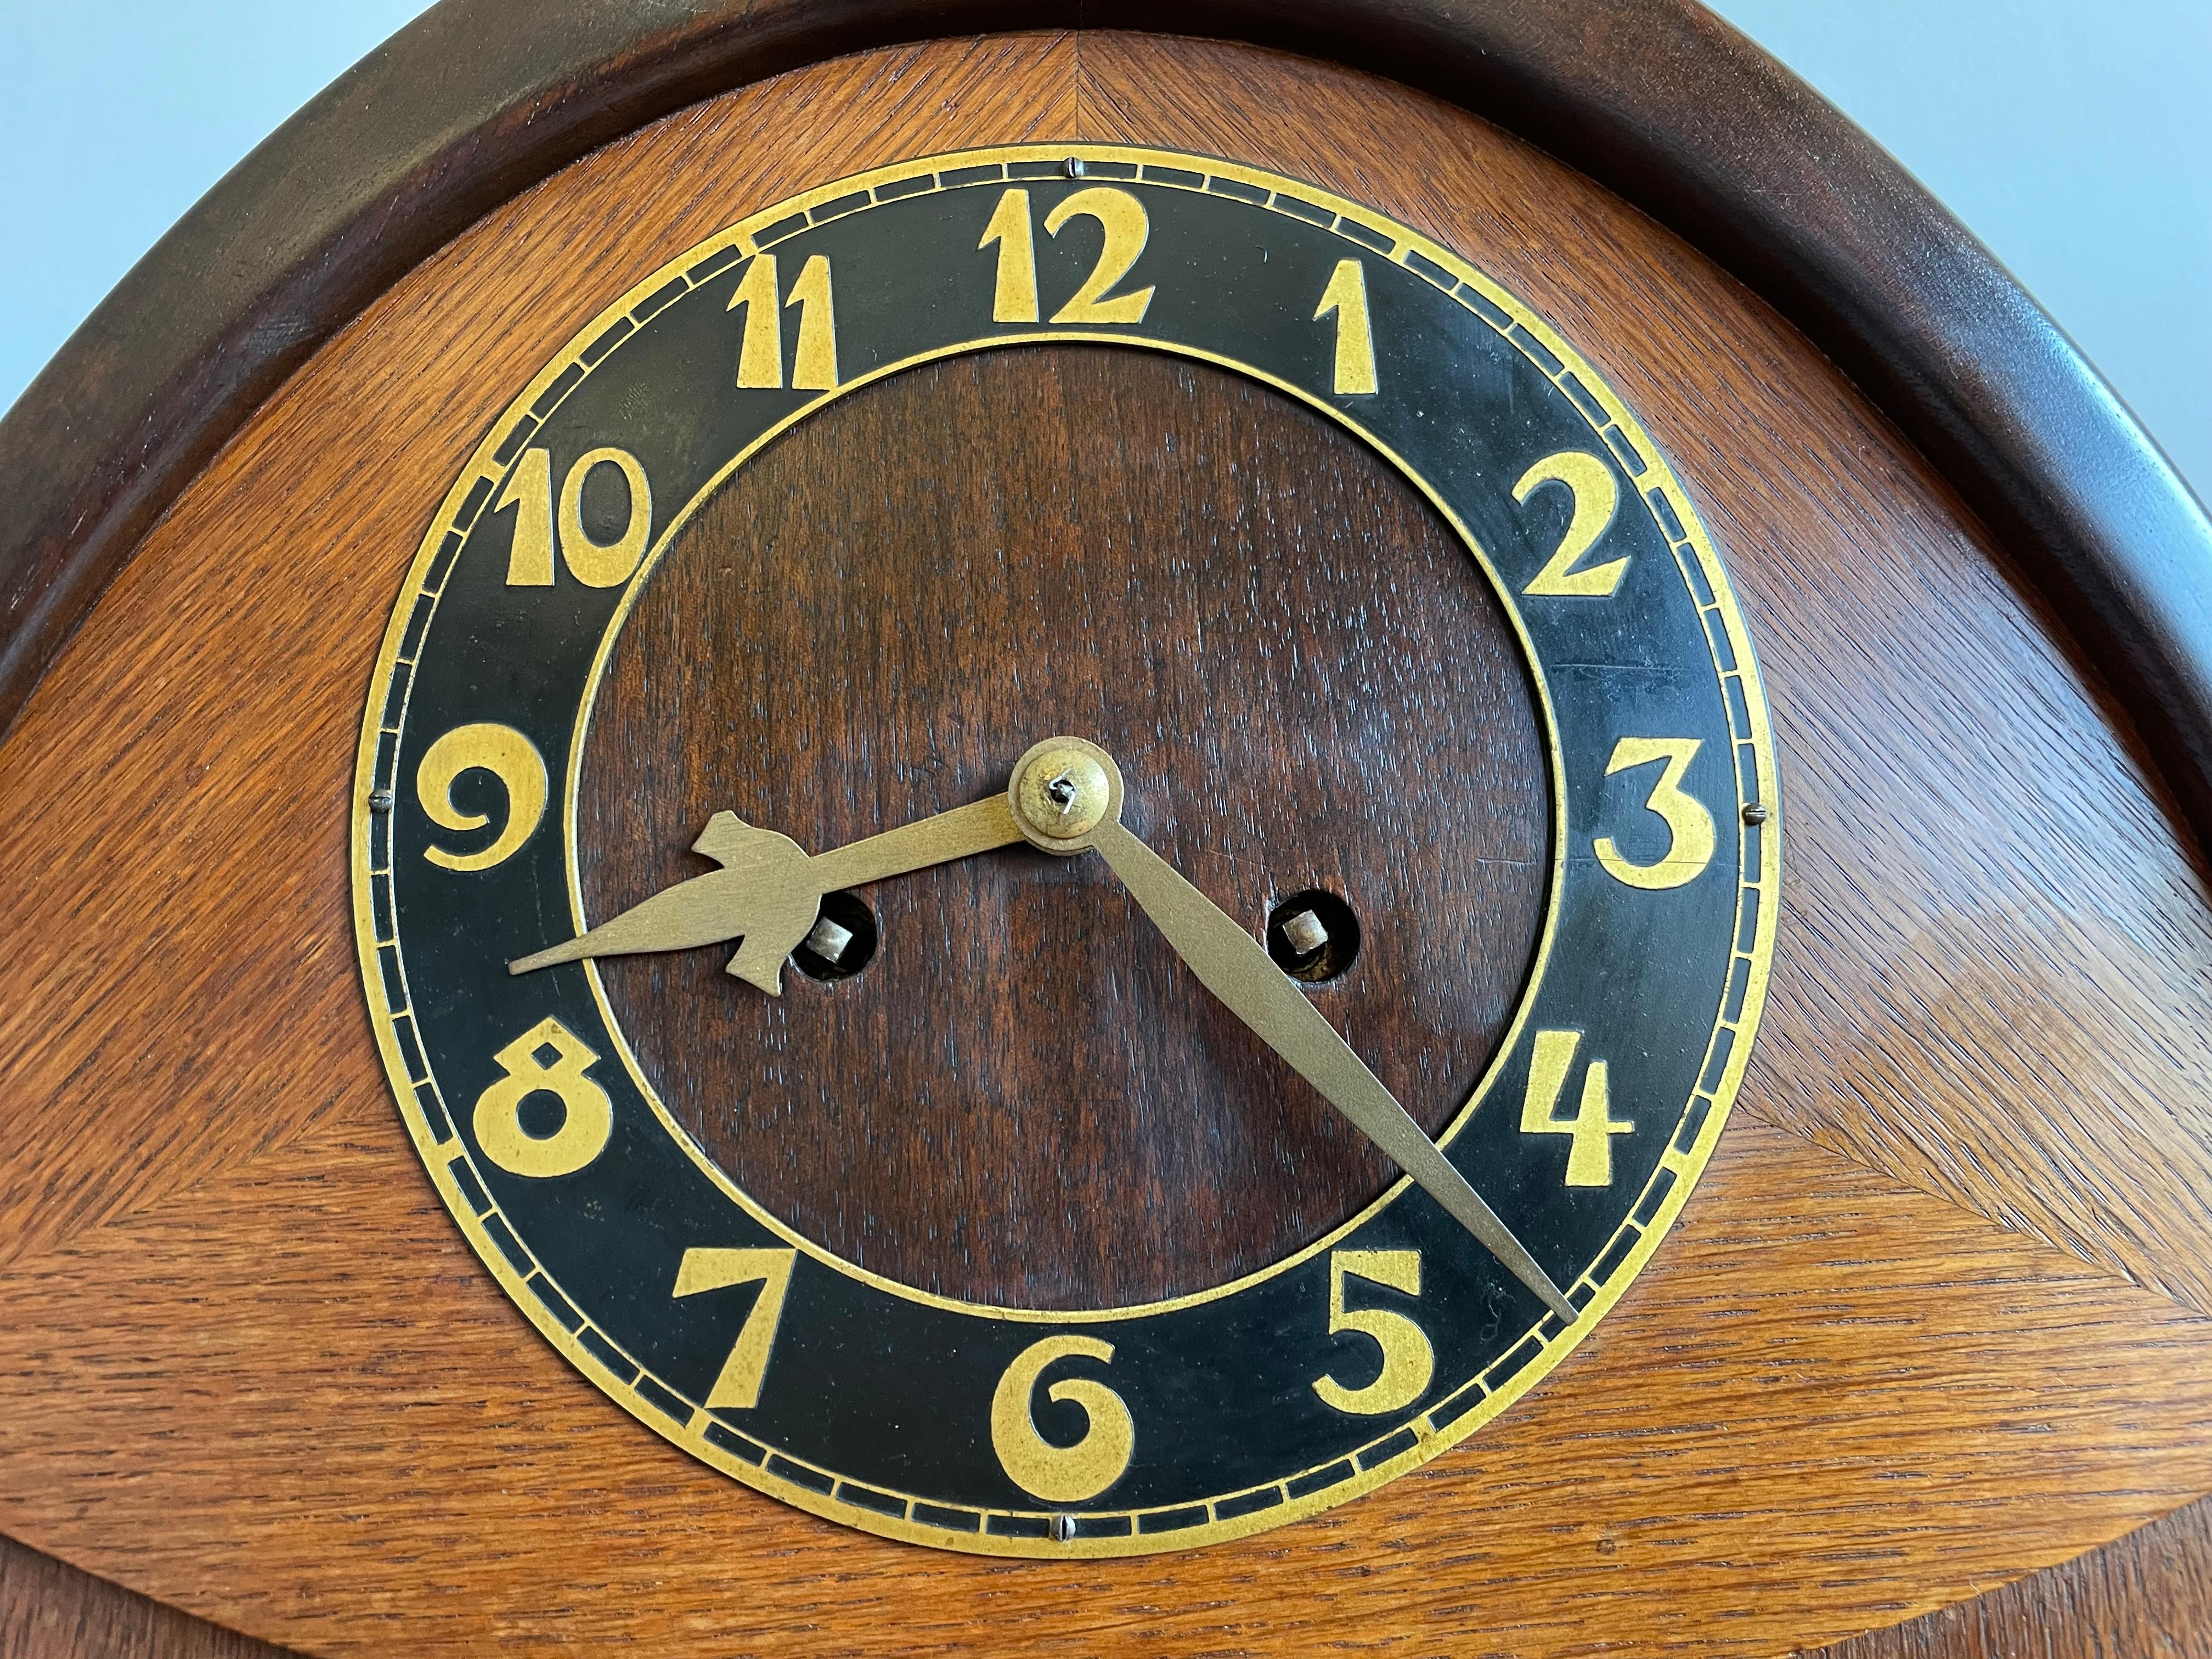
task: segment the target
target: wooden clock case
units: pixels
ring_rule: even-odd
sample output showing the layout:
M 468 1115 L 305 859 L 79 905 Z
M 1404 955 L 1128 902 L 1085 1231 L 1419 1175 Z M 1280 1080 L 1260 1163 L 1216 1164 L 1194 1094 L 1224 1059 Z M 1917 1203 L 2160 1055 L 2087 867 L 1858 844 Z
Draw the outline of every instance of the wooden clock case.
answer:
M 1687 3 L 1068 5 L 448 0 L 367 60 L 246 161 L 148 256 L 0 423 L 0 794 L 12 852 L 0 889 L 0 1273 L 10 1313 L 0 1332 L 0 1651 L 327 1654 L 648 1643 L 659 1652 L 1587 1652 L 1941 1654 L 2197 1651 L 2208 1639 L 2212 1143 L 2203 1120 L 2212 921 L 2200 831 L 2212 812 L 2212 525 L 2149 441 L 2032 301 L 1895 164 L 1768 58 Z M 1464 1447 L 1360 1502 L 1275 1534 L 1188 1555 L 1060 1566 L 950 1558 L 844 1532 L 738 1489 L 637 1430 L 535 1341 L 465 1251 L 401 1135 L 370 1043 L 352 962 L 343 846 L 353 729 L 383 615 L 428 510 L 502 401 L 605 298 L 709 231 L 802 185 L 902 155 L 1053 137 L 1166 145 L 1269 167 L 1372 204 L 1464 253 L 1550 317 L 1640 412 L 1698 499 L 1748 611 L 1776 713 L 1790 847 L 1772 1004 L 1735 1120 L 1680 1229 L 1620 1311 L 1527 1402 Z

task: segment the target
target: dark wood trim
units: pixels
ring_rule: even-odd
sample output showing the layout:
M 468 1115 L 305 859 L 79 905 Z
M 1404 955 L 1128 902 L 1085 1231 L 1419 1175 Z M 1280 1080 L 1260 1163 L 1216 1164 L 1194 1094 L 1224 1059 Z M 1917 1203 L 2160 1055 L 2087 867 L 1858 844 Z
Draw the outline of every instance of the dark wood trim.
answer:
M 2212 522 L 2152 441 L 2053 323 L 1977 241 L 1898 164 L 1810 88 L 1692 0 L 1139 0 L 1110 7 L 1077 0 L 446 0 L 363 60 L 251 154 L 132 269 L 0 422 L 0 730 L 166 506 L 287 374 L 398 277 L 477 216 L 596 145 L 702 97 L 834 55 L 908 40 L 980 31 L 1083 26 L 1155 29 L 1231 39 L 1334 59 L 1419 87 L 1521 134 L 1604 183 L 1716 258 L 1807 332 L 1929 456 L 2078 630 L 2201 827 L 2212 824 Z
M 0 1536 L 0 1659 L 301 1659 L 290 1650 L 272 1646 L 131 1590 L 3 1536 Z

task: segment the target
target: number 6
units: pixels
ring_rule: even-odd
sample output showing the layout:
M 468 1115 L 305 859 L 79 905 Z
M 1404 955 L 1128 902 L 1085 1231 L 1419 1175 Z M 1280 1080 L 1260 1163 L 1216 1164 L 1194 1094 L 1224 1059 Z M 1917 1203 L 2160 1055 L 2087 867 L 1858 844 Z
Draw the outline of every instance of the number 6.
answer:
M 1077 1404 L 1090 1419 L 1083 1438 L 1065 1448 L 1046 1441 L 1037 1431 L 1030 1413 L 1030 1395 L 1043 1369 L 1059 1359 L 1075 1356 L 1110 1362 L 1113 1345 L 1094 1338 L 1067 1335 L 1048 1338 L 1024 1350 L 1006 1370 L 995 1389 L 989 1409 L 993 1444 L 1004 1469 L 1018 1486 L 1048 1503 L 1072 1503 L 1094 1497 L 1113 1485 L 1125 1472 L 1133 1452 L 1133 1423 L 1124 1401 L 1103 1383 L 1081 1376 L 1051 1383 L 1048 1397 Z

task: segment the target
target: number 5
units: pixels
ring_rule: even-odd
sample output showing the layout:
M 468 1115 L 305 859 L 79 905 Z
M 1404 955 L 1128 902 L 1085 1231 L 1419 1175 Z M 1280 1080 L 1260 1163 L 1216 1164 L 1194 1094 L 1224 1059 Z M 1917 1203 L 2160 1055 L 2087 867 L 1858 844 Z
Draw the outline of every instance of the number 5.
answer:
M 1381 1370 L 1371 1382 L 1358 1389 L 1347 1389 L 1328 1374 L 1313 1381 L 1311 1387 L 1325 1403 L 1343 1413 L 1372 1415 L 1394 1411 L 1412 1402 L 1428 1389 L 1434 1372 L 1433 1346 L 1417 1323 L 1403 1314 L 1382 1308 L 1346 1310 L 1344 1285 L 1347 1276 L 1363 1279 L 1418 1297 L 1420 1287 L 1419 1252 L 1408 1250 L 1339 1250 L 1330 1256 L 1328 1331 L 1332 1335 L 1353 1330 L 1372 1340 L 1383 1355 Z

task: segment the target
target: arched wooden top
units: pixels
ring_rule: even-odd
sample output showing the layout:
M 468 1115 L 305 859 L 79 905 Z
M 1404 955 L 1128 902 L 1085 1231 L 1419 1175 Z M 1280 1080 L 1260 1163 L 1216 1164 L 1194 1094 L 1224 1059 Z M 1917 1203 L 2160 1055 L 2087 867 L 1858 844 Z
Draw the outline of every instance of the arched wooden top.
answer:
M 368 56 L 243 161 L 138 264 L 0 421 L 0 491 L 14 508 L 0 530 L 0 728 L 11 720 L 89 606 L 179 491 L 285 376 L 374 297 L 468 222 L 596 145 L 698 99 L 807 64 L 866 48 L 974 31 L 1103 25 L 1230 39 L 1333 59 L 1413 85 L 1505 126 L 1584 171 L 1709 253 L 1802 329 L 1927 453 L 2041 586 L 2112 684 L 2199 827 L 2212 823 L 2212 522 L 2152 441 L 2061 331 L 1974 238 L 1894 161 L 1804 83 L 1693 0 L 1139 0 L 1101 16 L 1078 0 L 446 0 Z

